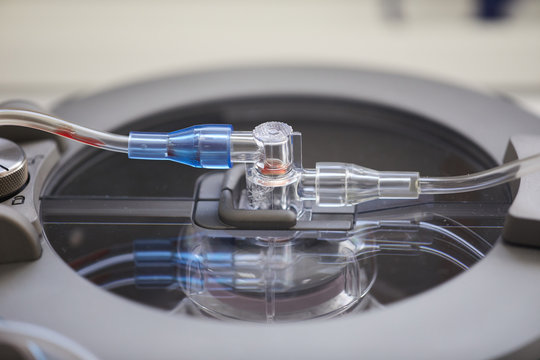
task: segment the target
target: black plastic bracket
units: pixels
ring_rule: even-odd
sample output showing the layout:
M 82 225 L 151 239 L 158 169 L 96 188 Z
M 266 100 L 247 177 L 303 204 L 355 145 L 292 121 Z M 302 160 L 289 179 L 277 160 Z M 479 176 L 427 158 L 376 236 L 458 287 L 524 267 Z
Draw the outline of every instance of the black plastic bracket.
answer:
M 503 238 L 507 242 L 515 244 L 536 247 L 540 247 L 540 173 L 536 172 L 511 183 L 512 194 L 514 199 L 506 217 L 503 234 Z M 505 157 L 505 162 L 520 159 L 540 153 L 540 135 L 518 135 L 512 137 L 509 142 Z
M 347 231 L 353 228 L 355 207 L 350 207 L 339 209 L 314 209 L 310 221 L 298 220 L 295 212 L 291 210 L 252 210 L 239 208 L 238 204 L 242 191 L 245 187 L 244 166 L 236 166 L 226 172 L 219 173 L 213 172 L 203 176 L 198 180 L 192 218 L 195 224 L 200 227 L 213 230 L 286 230 Z
M 296 224 L 296 213 L 291 210 L 260 210 L 238 209 L 235 205 L 235 199 L 239 198 L 242 187 L 245 187 L 245 181 L 244 170 L 242 166 L 237 166 L 225 173 L 219 202 L 218 211 L 219 218 L 225 223 L 237 227 L 245 229 L 288 229 L 292 227 Z

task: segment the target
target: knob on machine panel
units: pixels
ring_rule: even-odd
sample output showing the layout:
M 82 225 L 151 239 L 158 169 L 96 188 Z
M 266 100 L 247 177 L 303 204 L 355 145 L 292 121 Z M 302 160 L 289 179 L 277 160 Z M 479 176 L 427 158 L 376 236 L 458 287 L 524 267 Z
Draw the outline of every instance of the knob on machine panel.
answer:
M 0 198 L 6 197 L 20 190 L 26 183 L 28 179 L 28 175 L 27 160 L 24 152 L 18 145 L 8 140 L 0 138 Z

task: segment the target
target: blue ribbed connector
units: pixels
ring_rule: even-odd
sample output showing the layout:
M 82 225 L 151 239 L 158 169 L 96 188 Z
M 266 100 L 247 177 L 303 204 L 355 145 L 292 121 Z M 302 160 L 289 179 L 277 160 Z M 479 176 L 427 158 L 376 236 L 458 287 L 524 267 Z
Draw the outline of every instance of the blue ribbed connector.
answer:
M 129 136 L 128 153 L 129 158 L 136 159 L 169 160 L 200 168 L 223 169 L 231 168 L 230 149 L 231 151 L 230 138 L 232 130 L 232 125 L 198 125 L 168 133 L 131 132 Z

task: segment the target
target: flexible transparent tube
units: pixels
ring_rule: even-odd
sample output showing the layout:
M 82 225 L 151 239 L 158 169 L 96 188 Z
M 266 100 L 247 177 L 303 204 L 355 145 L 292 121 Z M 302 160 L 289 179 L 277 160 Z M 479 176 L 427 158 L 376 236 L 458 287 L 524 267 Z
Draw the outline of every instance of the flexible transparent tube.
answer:
M 530 173 L 540 170 L 540 153 L 520 160 L 516 160 L 491 169 L 473 174 L 448 177 L 418 177 L 411 173 L 389 172 L 380 172 L 355 166 L 350 164 L 334 163 L 321 163 L 322 167 L 317 169 L 313 181 L 309 181 L 312 173 L 306 169 L 303 176 L 305 198 L 319 198 L 323 190 L 330 198 L 343 197 L 338 201 L 332 201 L 326 206 L 340 206 L 357 203 L 377 198 L 413 198 L 421 194 L 444 194 L 474 191 L 496 186 L 519 178 Z M 54 116 L 36 111 L 12 108 L 0 108 L 0 126 L 6 125 L 21 126 L 48 132 L 98 148 L 115 152 L 128 153 L 130 149 L 130 137 L 91 129 L 62 120 Z M 250 132 L 230 132 L 229 163 L 253 162 L 259 155 L 257 146 Z M 212 165 L 200 167 L 226 168 L 231 166 L 226 164 Z M 154 140 L 143 135 L 144 144 Z M 149 153 L 144 146 L 145 152 L 141 158 L 156 158 L 145 156 Z M 349 186 L 350 181 L 354 181 L 354 186 Z
M 509 182 L 520 178 L 526 175 L 540 170 L 540 153 L 520 160 L 512 161 L 491 169 L 469 175 L 445 177 L 420 177 L 418 180 L 418 190 L 420 194 L 440 194 L 459 193 L 480 190 Z
M 460 193 L 480 190 L 503 184 L 520 178 L 526 175 L 540 170 L 540 153 L 526 158 L 510 162 L 488 170 L 466 175 L 446 177 L 421 177 L 415 172 L 394 172 L 378 171 L 347 163 L 316 163 L 316 169 L 304 169 L 302 175 L 298 189 L 300 197 L 304 200 L 314 200 L 317 205 L 327 207 L 338 207 L 357 204 L 376 199 L 416 199 L 422 194 L 443 194 Z
M 8 109 L 0 108 L 0 126 L 7 125 L 19 126 L 31 128 L 47 132 L 80 142 L 98 148 L 111 151 L 124 153 L 128 153 L 128 136 L 119 135 L 95 130 L 67 122 L 56 117 L 41 112 L 18 109 Z
M 0 126 L 4 125 L 21 126 L 48 132 L 98 148 L 116 152 L 126 153 L 132 159 L 170 160 L 195 167 L 221 169 L 231 168 L 232 163 L 248 163 L 257 161 L 260 155 L 260 151 L 251 133 L 232 131 L 232 125 L 198 125 L 168 133 L 131 132 L 129 137 L 91 129 L 62 120 L 54 116 L 33 109 L 33 104 L 25 103 L 16 103 L 16 105 L 0 105 Z

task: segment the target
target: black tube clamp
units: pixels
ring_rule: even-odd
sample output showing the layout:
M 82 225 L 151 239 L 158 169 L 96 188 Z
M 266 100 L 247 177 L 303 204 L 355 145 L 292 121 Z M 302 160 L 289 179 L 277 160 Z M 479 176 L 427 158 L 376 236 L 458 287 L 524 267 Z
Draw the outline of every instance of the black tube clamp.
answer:
M 311 215 L 309 219 L 297 220 L 297 214 L 292 210 L 257 210 L 241 209 L 238 204 L 241 198 L 242 192 L 245 188 L 244 166 L 236 166 L 225 172 L 213 172 L 203 175 L 197 183 L 192 216 L 193 223 L 199 227 L 211 231 L 238 231 L 244 236 L 246 232 L 256 230 L 256 234 L 262 235 L 266 231 L 271 235 L 281 234 L 285 237 L 287 232 L 304 231 L 350 231 L 354 225 L 354 219 L 355 207 L 331 208 L 311 208 Z
M 296 225 L 296 213 L 291 210 L 259 210 L 239 209 L 235 203 L 235 199 L 240 199 L 240 189 L 245 188 L 245 179 L 243 166 L 236 166 L 227 172 L 224 177 L 219 202 L 218 212 L 220 220 L 226 224 L 245 229 L 288 229 Z

